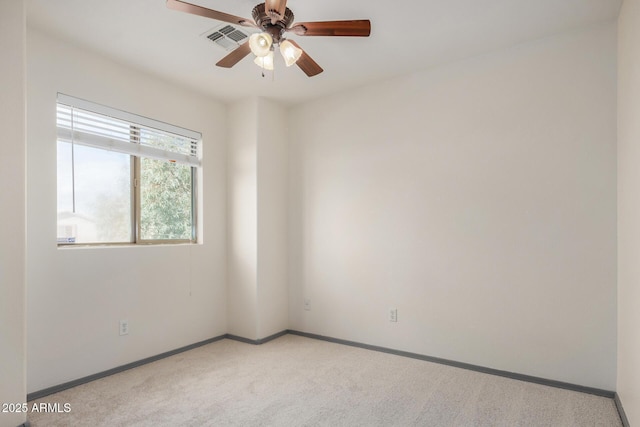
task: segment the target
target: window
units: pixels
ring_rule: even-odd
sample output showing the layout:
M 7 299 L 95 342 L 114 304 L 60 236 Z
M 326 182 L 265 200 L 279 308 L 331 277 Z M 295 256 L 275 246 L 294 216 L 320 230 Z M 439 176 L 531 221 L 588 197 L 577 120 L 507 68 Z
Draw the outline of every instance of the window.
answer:
M 200 161 L 201 134 L 195 132 L 58 93 L 57 114 L 57 185 L 58 225 L 57 240 L 59 245 L 143 243 L 187 243 L 196 241 L 196 179 Z

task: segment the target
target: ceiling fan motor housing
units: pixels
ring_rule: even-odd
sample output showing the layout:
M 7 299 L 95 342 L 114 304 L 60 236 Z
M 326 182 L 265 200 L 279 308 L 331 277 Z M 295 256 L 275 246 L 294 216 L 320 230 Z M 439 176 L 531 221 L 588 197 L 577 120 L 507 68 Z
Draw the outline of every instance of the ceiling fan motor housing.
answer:
M 252 16 L 256 24 L 263 29 L 263 30 L 271 35 L 275 43 L 279 43 L 285 30 L 290 27 L 294 20 L 294 13 L 287 7 L 283 16 L 281 17 L 273 24 L 271 18 L 267 12 L 266 13 L 265 3 L 260 3 L 253 8 Z

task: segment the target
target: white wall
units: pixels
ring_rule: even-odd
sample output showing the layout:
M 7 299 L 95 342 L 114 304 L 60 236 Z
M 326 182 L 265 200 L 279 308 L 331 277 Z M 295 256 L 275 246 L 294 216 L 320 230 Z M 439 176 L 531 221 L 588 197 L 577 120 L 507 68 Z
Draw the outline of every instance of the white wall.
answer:
M 616 386 L 616 30 L 613 23 L 528 44 L 319 100 L 290 110 L 290 322 L 293 329 L 449 359 L 509 371 L 610 390 Z M 390 323 L 386 318 L 390 307 L 398 308 L 399 323 Z M 303 311 L 303 298 L 311 298 L 311 311 Z
M 640 0 L 624 0 L 619 19 L 618 82 L 618 361 L 617 390 L 631 425 L 640 425 L 640 311 L 638 307 L 640 299 L 640 264 L 638 257 L 640 250 L 640 50 Z
M 287 244 L 287 143 L 286 112 L 281 106 L 261 98 L 252 98 L 237 102 L 230 107 L 230 133 L 228 153 L 228 171 L 229 295 L 229 333 L 253 340 L 261 339 L 288 329 Z
M 288 166 L 287 141 L 288 130 L 285 110 L 276 103 L 260 98 L 258 102 L 258 149 L 257 153 L 258 205 L 259 212 L 258 221 L 258 258 L 257 262 L 258 274 L 258 337 L 263 338 L 288 329 L 288 291 L 287 268 L 288 235 L 287 198 L 287 170 Z
M 28 62 L 27 227 L 28 231 L 27 258 L 28 391 L 32 392 L 226 333 L 226 213 L 225 208 L 226 178 L 226 111 L 224 106 L 207 98 L 110 61 L 96 54 L 69 45 L 30 29 L 28 33 Z M 200 245 L 173 245 L 148 247 L 56 248 L 56 152 L 55 105 L 57 91 L 202 132 L 204 157 L 200 199 L 204 214 L 199 218 L 202 235 Z M 118 334 L 118 319 L 129 319 L 130 334 L 121 338 Z
M 26 60 L 26 21 L 23 1 L 0 2 L 0 54 L 3 60 L 0 69 L 0 126 L 3 130 L 3 136 L 0 142 L 0 158 L 2 162 L 0 169 L 0 248 L 0 403 L 26 403 L 25 307 L 25 199 L 26 173 L 25 168 L 26 116 L 26 82 L 25 78 Z M 0 427 L 14 427 L 26 421 L 26 413 L 0 413 Z
M 257 230 L 258 223 L 257 216 L 257 119 L 258 99 L 248 99 L 233 104 L 229 109 L 228 171 L 228 192 L 227 196 L 228 214 L 228 319 L 229 333 L 253 340 L 258 339 L 257 330 Z

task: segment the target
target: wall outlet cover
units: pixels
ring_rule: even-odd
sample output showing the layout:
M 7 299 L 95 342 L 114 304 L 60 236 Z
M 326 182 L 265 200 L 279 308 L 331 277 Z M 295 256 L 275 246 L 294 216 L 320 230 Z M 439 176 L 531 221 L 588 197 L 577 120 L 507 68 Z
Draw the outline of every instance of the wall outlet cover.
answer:
M 119 335 L 121 336 L 130 334 L 129 333 L 129 327 L 128 320 L 120 320 Z

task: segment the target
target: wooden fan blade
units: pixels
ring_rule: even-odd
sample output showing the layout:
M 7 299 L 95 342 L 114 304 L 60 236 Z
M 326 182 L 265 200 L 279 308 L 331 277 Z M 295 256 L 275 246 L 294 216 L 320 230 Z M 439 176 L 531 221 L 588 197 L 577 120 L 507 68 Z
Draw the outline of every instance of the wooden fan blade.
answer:
M 226 68 L 231 68 L 241 60 L 247 56 L 251 51 L 248 40 L 222 59 L 215 65 Z
M 359 37 L 369 37 L 371 30 L 371 24 L 369 20 L 348 20 L 344 21 L 303 22 L 295 24 L 287 30 L 301 36 L 336 36 Z
M 266 14 L 270 17 L 272 25 L 274 25 L 280 20 L 284 17 L 286 9 L 287 0 L 265 0 L 265 8 Z
M 308 77 L 312 77 L 321 73 L 324 71 L 295 41 L 288 39 L 287 40 L 291 43 L 298 48 L 302 50 L 302 56 L 297 60 L 296 64 Z
M 167 0 L 166 4 L 169 9 L 176 10 L 201 16 L 221 21 L 243 26 L 252 27 L 256 27 L 255 23 L 248 19 L 213 10 L 179 0 Z

